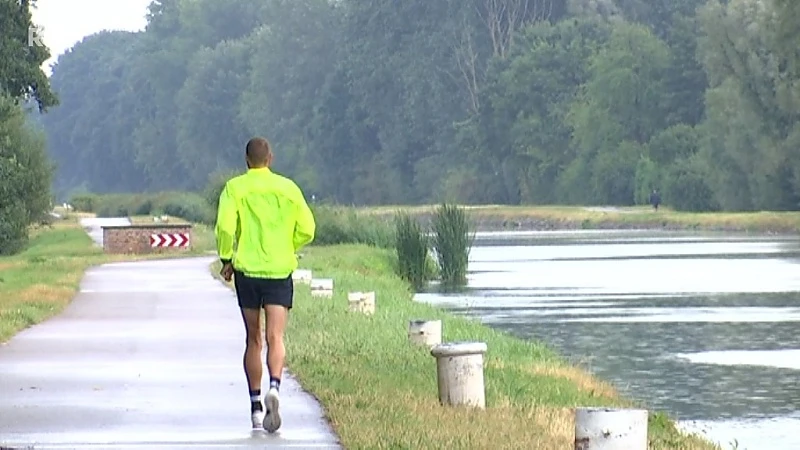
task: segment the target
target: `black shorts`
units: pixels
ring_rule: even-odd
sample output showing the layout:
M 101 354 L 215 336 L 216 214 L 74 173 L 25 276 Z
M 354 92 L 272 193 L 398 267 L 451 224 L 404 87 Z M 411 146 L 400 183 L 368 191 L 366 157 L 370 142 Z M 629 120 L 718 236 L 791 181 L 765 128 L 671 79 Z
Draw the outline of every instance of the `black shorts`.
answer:
M 234 271 L 234 283 L 240 309 L 260 309 L 267 305 L 276 305 L 285 307 L 290 310 L 293 305 L 293 282 L 291 273 L 287 278 L 281 279 L 270 279 L 249 277 L 238 271 Z

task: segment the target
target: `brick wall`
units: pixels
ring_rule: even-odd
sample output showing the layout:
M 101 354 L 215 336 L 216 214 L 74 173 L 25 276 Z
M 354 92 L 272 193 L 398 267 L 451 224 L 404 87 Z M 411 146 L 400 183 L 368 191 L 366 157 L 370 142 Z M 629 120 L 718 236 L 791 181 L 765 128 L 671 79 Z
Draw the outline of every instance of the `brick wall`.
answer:
M 154 224 L 152 225 L 135 225 L 125 226 L 103 227 L 103 245 L 105 253 L 120 254 L 140 254 L 186 252 L 192 247 L 192 226 L 188 224 Z M 189 236 L 189 244 L 185 247 L 151 247 L 150 237 L 154 234 L 184 234 Z

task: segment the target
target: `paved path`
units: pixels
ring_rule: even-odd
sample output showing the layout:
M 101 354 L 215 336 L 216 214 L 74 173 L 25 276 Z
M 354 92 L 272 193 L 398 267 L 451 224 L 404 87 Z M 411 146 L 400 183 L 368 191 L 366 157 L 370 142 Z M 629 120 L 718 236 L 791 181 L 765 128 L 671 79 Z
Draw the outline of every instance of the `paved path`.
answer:
M 96 244 L 102 247 L 103 243 L 103 233 L 102 226 L 122 226 L 131 225 L 129 218 L 84 218 L 79 221 L 83 227 Z
M 23 331 L 0 349 L 0 447 L 97 449 L 132 448 L 340 448 L 317 403 L 287 374 L 282 385 L 283 428 L 276 435 L 250 430 L 249 401 L 241 360 L 245 336 L 233 293 L 209 275 L 208 266 L 214 258 L 110 264 L 87 271 L 79 294 L 62 315 Z

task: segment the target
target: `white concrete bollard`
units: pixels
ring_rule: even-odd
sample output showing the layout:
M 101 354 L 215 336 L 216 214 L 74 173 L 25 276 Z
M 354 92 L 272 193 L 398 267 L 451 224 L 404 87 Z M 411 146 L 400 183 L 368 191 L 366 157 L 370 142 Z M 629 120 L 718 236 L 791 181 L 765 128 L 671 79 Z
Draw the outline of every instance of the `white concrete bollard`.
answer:
M 331 298 L 333 295 L 333 279 L 312 279 L 310 283 L 311 292 L 312 296 L 317 297 L 324 297 Z
M 485 392 L 483 366 L 483 357 L 487 350 L 487 344 L 480 342 L 457 342 L 440 344 L 431 349 L 431 353 L 437 360 L 437 371 L 439 398 L 441 404 L 447 406 L 459 406 L 463 405 L 485 409 Z
M 577 408 L 575 414 L 575 450 L 648 450 L 648 411 L 639 409 L 585 408 Z
M 429 321 L 423 320 L 413 320 L 409 322 L 408 329 L 408 339 L 410 343 L 417 345 L 422 345 L 431 348 L 441 343 L 442 337 L 442 324 L 441 320 L 433 320 Z
M 295 283 L 309 285 L 311 284 L 312 276 L 312 271 L 304 269 L 296 269 L 292 274 L 292 278 Z
M 374 314 L 376 306 L 375 303 L 375 292 L 352 292 L 348 294 L 349 310 L 352 312 L 358 312 L 370 315 Z

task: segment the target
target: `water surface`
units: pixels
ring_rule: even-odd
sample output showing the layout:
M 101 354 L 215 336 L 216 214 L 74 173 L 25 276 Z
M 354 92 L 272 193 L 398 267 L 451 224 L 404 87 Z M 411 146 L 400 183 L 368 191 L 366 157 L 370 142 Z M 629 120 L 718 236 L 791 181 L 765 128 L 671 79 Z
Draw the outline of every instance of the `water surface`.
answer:
M 523 337 L 539 339 L 618 386 L 623 393 L 678 418 L 685 428 L 701 432 L 726 447 L 736 439 L 740 449 L 799 450 L 800 444 L 800 370 L 800 239 L 791 237 L 639 231 L 570 231 L 566 232 L 480 233 L 471 254 L 469 288 L 465 293 L 444 296 L 431 293 L 418 294 L 417 300 L 434 303 Z

